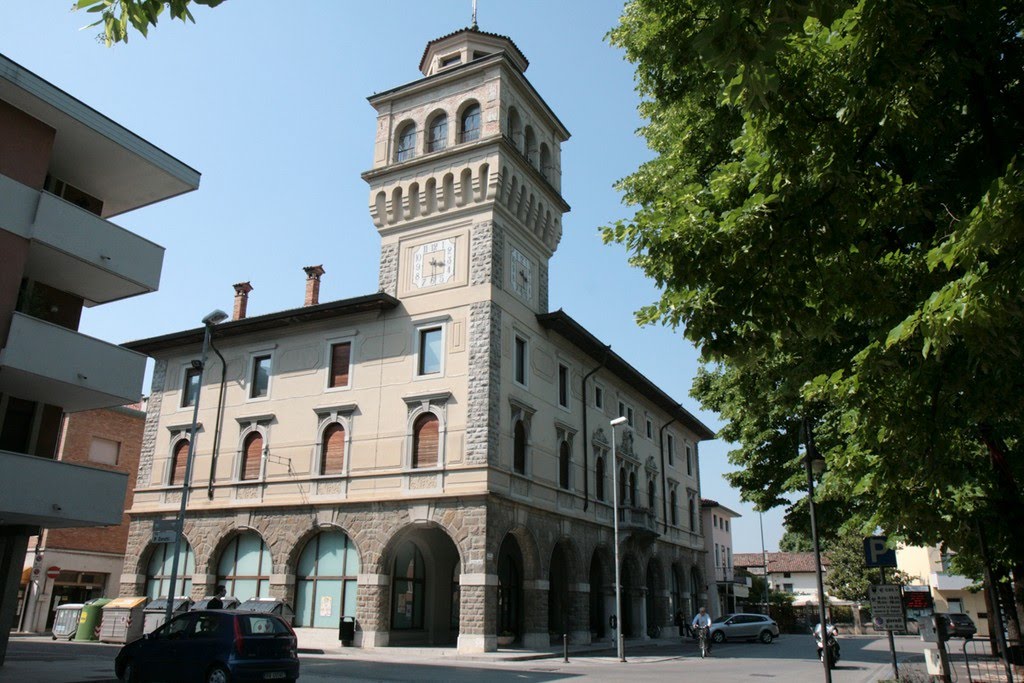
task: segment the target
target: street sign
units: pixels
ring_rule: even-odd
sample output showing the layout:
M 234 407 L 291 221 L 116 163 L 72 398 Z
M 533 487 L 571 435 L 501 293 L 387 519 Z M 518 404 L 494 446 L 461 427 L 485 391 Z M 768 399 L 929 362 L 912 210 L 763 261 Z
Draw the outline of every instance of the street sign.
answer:
M 868 568 L 891 567 L 896 567 L 897 565 L 895 549 L 887 548 L 887 537 L 883 536 L 874 536 L 865 538 L 863 542 L 865 558 L 865 564 Z
M 152 542 L 155 544 L 168 544 L 176 542 L 177 520 L 171 519 L 169 520 L 163 519 L 161 520 L 154 520 L 153 525 L 153 533 Z
M 52 566 L 47 569 L 46 574 L 47 577 L 52 580 L 57 578 L 59 575 L 61 570 L 59 566 Z
M 933 609 L 933 602 L 929 587 L 905 586 L 903 595 L 904 601 L 904 605 L 907 610 L 929 610 Z M 923 588 L 923 590 L 914 590 L 918 588 Z
M 874 584 L 869 587 L 868 596 L 871 606 L 872 624 L 875 631 L 901 631 L 906 629 L 902 600 L 901 587 L 894 584 Z

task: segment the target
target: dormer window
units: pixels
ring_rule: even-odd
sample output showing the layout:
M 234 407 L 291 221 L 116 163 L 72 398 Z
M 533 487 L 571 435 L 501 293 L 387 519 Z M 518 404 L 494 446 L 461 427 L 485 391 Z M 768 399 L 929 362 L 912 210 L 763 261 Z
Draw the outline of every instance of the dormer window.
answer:
M 460 64 L 462 60 L 461 53 L 456 53 L 454 54 L 445 56 L 440 59 L 440 68 L 442 69 L 454 66 Z
M 398 138 L 398 143 L 395 156 L 395 161 L 400 162 L 408 160 L 413 158 L 415 154 L 416 127 L 414 123 L 409 123 L 401 129 Z
M 466 142 L 476 140 L 480 138 L 481 109 L 478 104 L 472 104 L 462 113 L 460 132 L 460 142 Z

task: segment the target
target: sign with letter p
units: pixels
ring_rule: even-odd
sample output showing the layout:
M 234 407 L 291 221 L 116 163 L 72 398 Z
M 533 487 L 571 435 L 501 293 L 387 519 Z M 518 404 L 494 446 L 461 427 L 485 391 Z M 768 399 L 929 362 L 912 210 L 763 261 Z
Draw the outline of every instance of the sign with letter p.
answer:
M 887 537 L 883 536 L 872 536 L 864 539 L 865 566 L 869 568 L 893 567 L 897 566 L 895 549 L 887 548 Z

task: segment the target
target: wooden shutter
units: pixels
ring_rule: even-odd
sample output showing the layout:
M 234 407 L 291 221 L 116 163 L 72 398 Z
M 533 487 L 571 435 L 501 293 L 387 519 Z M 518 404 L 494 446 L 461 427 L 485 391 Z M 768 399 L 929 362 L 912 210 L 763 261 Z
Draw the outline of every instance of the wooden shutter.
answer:
M 243 460 L 241 470 L 241 478 L 245 480 L 258 479 L 260 474 L 263 445 L 263 440 L 261 434 L 257 432 L 253 432 L 246 437 L 243 447 Z
M 514 471 L 521 474 L 525 474 L 526 464 L 526 434 L 522 421 L 517 421 L 514 430 L 514 445 L 513 463 Z
M 438 460 L 439 432 L 439 423 L 436 416 L 428 413 L 421 416 L 416 420 L 414 427 L 414 447 L 412 464 L 414 468 L 433 467 L 437 466 Z
M 185 476 L 189 443 L 188 439 L 181 439 L 175 443 L 172 454 L 171 477 L 170 484 L 175 485 L 183 483 Z
M 345 429 L 340 423 L 333 423 L 324 431 L 322 444 L 321 474 L 340 474 L 344 472 Z
M 350 354 L 351 344 L 347 342 L 333 345 L 332 349 L 330 387 L 343 387 L 348 385 L 349 379 Z
M 559 478 L 559 484 L 562 489 L 569 489 L 570 459 L 570 451 L 568 443 L 563 441 L 560 447 Z

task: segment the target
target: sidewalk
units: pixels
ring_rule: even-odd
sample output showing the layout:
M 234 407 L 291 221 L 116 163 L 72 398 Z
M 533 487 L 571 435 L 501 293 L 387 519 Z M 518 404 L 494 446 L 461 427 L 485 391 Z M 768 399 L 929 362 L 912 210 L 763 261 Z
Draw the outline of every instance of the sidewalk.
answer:
M 518 662 L 557 658 L 561 659 L 564 655 L 563 646 L 557 646 L 541 649 L 501 648 L 493 652 L 473 653 L 461 653 L 453 646 L 423 647 L 407 647 L 393 646 L 371 649 L 338 646 L 332 647 L 299 647 L 299 655 L 317 655 L 332 658 L 372 659 L 385 661 L 414 662 L 430 659 L 437 660 L 488 662 Z M 625 645 L 626 655 L 642 653 L 645 657 L 657 654 L 659 649 L 679 645 L 678 637 L 671 638 L 627 640 Z M 569 645 L 569 658 L 585 656 L 592 657 L 600 655 L 615 657 L 615 646 L 610 642 L 599 642 L 583 645 Z

